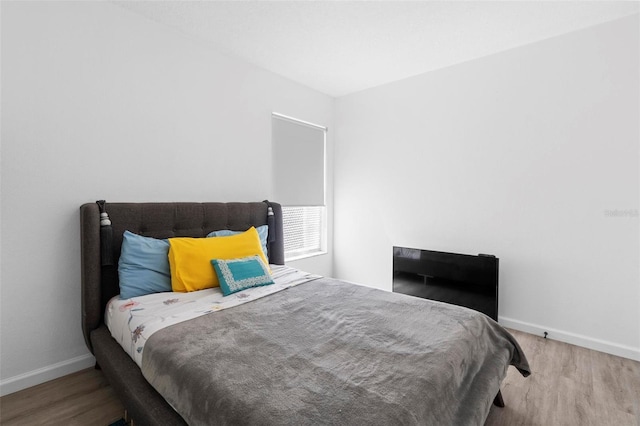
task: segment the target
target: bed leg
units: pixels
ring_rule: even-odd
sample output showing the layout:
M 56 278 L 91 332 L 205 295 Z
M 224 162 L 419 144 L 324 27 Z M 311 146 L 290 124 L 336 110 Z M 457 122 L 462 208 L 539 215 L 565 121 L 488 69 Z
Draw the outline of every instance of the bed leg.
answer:
M 498 407 L 505 407 L 505 405 L 500 389 L 494 399 L 493 404 Z

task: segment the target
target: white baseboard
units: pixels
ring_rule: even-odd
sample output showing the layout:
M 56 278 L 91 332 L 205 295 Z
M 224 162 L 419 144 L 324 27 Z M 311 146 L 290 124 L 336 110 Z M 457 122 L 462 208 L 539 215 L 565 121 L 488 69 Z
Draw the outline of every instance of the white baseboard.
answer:
M 2 396 L 22 390 L 84 369 L 91 367 L 95 364 L 95 359 L 90 353 L 35 370 L 0 381 L 0 396 Z
M 502 326 L 544 337 L 544 331 L 548 333 L 547 338 L 556 340 L 598 351 L 638 361 L 640 361 L 640 348 L 636 348 L 573 333 L 516 320 L 500 316 L 498 321 Z

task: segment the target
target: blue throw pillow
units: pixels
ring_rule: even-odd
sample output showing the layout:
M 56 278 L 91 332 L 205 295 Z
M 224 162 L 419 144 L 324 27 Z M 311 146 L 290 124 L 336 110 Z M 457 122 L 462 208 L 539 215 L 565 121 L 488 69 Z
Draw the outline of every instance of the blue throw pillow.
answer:
M 168 241 L 142 236 L 126 231 L 123 235 L 123 240 L 118 268 L 121 300 L 153 293 L 172 291 L 170 268 L 168 258 L 169 245 Z
M 220 259 L 212 259 L 211 261 L 219 280 L 221 289 L 224 295 L 227 296 L 236 292 L 249 288 L 267 285 L 274 283 L 267 267 L 259 256 L 250 256 L 245 258 L 224 260 Z
M 257 227 L 256 227 L 260 240 L 265 257 L 268 259 L 268 250 L 267 246 L 268 230 L 268 225 L 262 225 Z M 245 231 L 217 230 L 219 231 L 214 231 L 208 234 L 207 237 L 214 237 L 229 236 L 239 234 Z

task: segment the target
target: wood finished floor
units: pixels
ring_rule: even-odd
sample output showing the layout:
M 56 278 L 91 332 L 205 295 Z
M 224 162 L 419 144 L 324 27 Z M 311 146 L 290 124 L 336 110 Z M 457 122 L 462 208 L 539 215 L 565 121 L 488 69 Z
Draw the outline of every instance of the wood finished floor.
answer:
M 514 426 L 518 425 L 537 426 L 557 425 L 602 426 L 640 426 L 640 362 L 635 361 L 524 333 L 510 330 L 521 345 L 530 363 L 532 375 L 525 379 L 511 366 L 501 388 L 506 405 L 503 409 L 492 407 L 485 426 Z
M 633 361 L 512 330 L 531 363 L 533 374 L 525 379 L 511 366 L 502 386 L 506 407 L 502 408 L 492 407 L 485 426 L 590 426 L 640 426 L 640 363 Z M 90 425 L 105 426 L 123 416 L 123 407 L 100 371 L 89 369 L 0 398 L 0 424 L 4 426 L 23 425 Z

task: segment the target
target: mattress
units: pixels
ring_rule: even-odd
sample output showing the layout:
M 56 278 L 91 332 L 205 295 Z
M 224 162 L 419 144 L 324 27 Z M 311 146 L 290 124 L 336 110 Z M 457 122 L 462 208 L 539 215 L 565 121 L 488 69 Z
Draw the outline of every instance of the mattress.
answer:
M 107 304 L 105 316 L 105 322 L 113 337 L 137 364 L 141 366 L 146 341 L 156 332 L 170 326 L 208 314 L 234 307 L 259 299 L 297 285 L 321 278 L 320 276 L 301 271 L 283 265 L 270 265 L 272 277 L 276 284 L 265 286 L 250 288 L 234 294 L 224 297 L 219 287 L 186 293 L 170 292 L 157 293 L 128 299 L 122 299 L 118 296 L 113 297 Z

